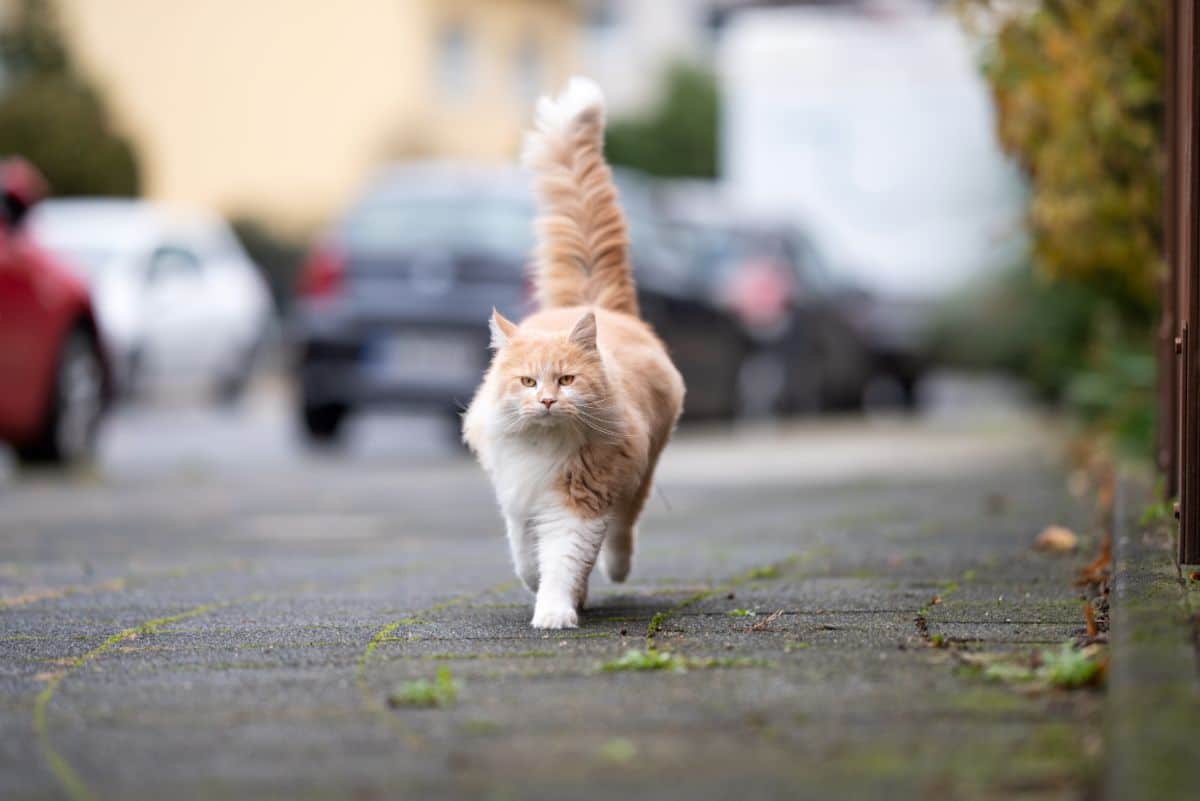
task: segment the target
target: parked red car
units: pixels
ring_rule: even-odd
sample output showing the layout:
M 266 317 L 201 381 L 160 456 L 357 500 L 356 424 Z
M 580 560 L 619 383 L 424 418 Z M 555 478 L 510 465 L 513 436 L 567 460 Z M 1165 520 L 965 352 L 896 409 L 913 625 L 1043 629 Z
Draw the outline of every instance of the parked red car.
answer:
M 12 445 L 22 462 L 71 463 L 88 457 L 111 393 L 110 369 L 86 287 L 74 272 L 37 245 L 22 223 L 29 209 L 46 194 L 46 183 L 32 166 L 19 158 L 0 159 L 0 440 Z

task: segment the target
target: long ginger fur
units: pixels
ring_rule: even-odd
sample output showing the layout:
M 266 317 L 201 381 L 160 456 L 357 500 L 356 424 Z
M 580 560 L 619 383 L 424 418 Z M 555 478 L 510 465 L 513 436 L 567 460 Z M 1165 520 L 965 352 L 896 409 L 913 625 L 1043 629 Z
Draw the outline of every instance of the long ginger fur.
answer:
M 575 627 L 586 596 L 589 576 L 598 558 L 611 581 L 623 581 L 630 570 L 637 523 L 649 493 L 657 461 L 683 408 L 684 385 L 661 342 L 639 317 L 625 221 L 603 152 L 604 100 L 596 84 L 576 77 L 557 99 L 542 99 L 522 157 L 533 173 L 539 214 L 536 224 L 538 239 L 533 269 L 540 310 L 516 325 L 494 311 L 491 322 L 494 359 L 464 418 L 463 437 L 492 479 L 505 524 L 514 566 L 524 585 L 536 594 L 532 626 L 551 629 Z
M 591 305 L 637 316 L 638 306 L 628 258 L 629 245 L 627 228 L 609 167 L 603 158 L 604 106 L 599 87 L 586 79 L 574 78 L 558 101 L 541 98 L 534 129 L 528 134 L 522 156 L 523 163 L 534 172 L 539 215 L 535 225 L 538 236 L 533 276 L 541 308 Z

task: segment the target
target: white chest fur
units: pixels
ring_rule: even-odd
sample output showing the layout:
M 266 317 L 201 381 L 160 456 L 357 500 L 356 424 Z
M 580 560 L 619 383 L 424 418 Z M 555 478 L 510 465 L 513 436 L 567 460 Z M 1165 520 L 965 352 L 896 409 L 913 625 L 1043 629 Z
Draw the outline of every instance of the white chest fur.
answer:
M 555 486 L 561 479 L 565 463 L 578 449 L 579 443 L 556 432 L 549 431 L 543 434 L 501 438 L 495 445 L 492 455 L 491 476 L 500 506 L 506 514 L 516 518 L 527 519 L 551 502 Z

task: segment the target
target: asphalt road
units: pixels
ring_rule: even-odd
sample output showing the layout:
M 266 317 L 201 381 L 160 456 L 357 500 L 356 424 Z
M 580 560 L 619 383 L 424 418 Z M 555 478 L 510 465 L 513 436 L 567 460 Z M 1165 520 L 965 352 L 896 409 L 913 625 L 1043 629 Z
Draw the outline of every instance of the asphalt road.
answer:
M 280 399 L 269 394 L 232 413 L 173 405 L 125 412 L 107 433 L 98 468 L 74 477 L 6 475 L 0 499 L 0 798 L 687 798 L 1078 798 L 1095 781 L 1100 699 L 1088 693 L 1030 695 L 966 674 L 935 636 L 975 650 L 1022 653 L 1063 642 L 1081 627 L 1080 604 L 1069 582 L 1072 561 L 1033 553 L 1030 540 L 1049 521 L 1088 531 L 1089 514 L 1066 490 L 1053 431 L 1025 413 L 684 431 L 666 452 L 629 585 L 612 586 L 596 575 L 580 630 L 550 634 L 529 629 L 530 599 L 513 581 L 498 516 L 482 475 L 433 421 L 369 419 L 357 426 L 345 453 L 314 453 L 298 443 Z M 652 647 L 666 670 L 605 670 L 606 663 Z

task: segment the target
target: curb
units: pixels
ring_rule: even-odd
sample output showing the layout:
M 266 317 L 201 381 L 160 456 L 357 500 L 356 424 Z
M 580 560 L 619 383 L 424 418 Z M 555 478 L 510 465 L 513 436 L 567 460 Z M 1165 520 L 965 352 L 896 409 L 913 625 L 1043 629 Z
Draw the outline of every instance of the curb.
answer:
M 1200 688 L 1188 598 L 1173 557 L 1173 544 L 1163 525 L 1146 527 L 1138 523 L 1139 511 L 1150 496 L 1144 485 L 1124 476 L 1118 482 L 1113 512 L 1114 570 L 1110 600 L 1110 648 L 1109 685 L 1105 705 L 1107 761 L 1108 767 L 1103 797 L 1112 801 L 1167 801 L 1196 799 L 1200 763 Z

